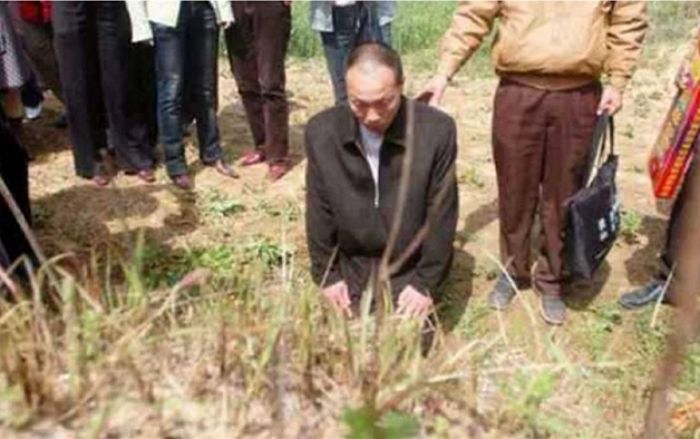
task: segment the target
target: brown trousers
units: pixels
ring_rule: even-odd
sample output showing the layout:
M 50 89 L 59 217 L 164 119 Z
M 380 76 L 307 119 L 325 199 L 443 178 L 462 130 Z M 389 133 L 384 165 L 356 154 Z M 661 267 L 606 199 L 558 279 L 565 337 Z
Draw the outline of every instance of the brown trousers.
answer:
M 565 201 L 584 185 L 583 179 L 596 119 L 596 111 L 601 95 L 601 86 L 597 82 L 578 89 L 559 91 L 540 90 L 503 79 L 496 90 L 493 121 L 493 150 L 498 182 L 501 258 L 509 273 L 519 285 L 527 285 L 531 280 L 531 239 L 535 216 L 539 208 L 542 229 L 539 254 L 532 279 L 537 289 L 544 294 L 560 295 L 564 274 L 563 248 L 564 244 L 563 236 L 566 218 Z
M 230 63 L 247 116 L 256 148 L 262 150 L 270 163 L 286 161 L 288 153 L 289 112 L 285 89 L 285 60 L 291 29 L 291 9 L 280 1 L 232 1 L 235 23 L 226 32 L 226 40 Z

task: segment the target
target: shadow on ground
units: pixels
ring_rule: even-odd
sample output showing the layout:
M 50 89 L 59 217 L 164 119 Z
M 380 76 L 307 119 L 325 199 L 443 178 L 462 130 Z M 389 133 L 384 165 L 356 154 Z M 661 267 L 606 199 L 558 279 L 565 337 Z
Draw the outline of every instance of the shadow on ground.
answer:
M 462 318 L 466 310 L 473 293 L 474 283 L 475 258 L 469 253 L 458 249 L 455 251 L 452 269 L 443 289 L 442 294 L 437 313 L 442 327 L 445 332 L 450 332 L 456 327 Z
M 88 184 L 74 186 L 34 200 L 33 206 L 36 218 L 35 227 L 48 254 L 72 254 L 79 257 L 92 249 L 115 247 L 125 250 L 131 249 L 136 243 L 138 235 L 143 235 L 145 239 L 166 242 L 172 238 L 192 232 L 200 225 L 199 214 L 195 205 L 196 195 L 177 191 L 169 184 L 142 185 L 122 188 L 113 186 L 102 188 Z M 172 191 L 177 204 L 175 212 L 160 218 L 154 218 L 161 202 L 154 194 L 164 190 Z M 136 224 L 128 223 L 136 220 Z
M 641 285 L 646 283 L 657 273 L 660 268 L 660 255 L 663 250 L 665 243 L 665 235 L 667 222 L 665 219 L 653 216 L 643 216 L 641 225 L 638 235 L 646 237 L 646 244 L 642 247 L 636 249 L 632 255 L 625 263 L 625 268 L 627 273 L 627 277 L 631 285 Z

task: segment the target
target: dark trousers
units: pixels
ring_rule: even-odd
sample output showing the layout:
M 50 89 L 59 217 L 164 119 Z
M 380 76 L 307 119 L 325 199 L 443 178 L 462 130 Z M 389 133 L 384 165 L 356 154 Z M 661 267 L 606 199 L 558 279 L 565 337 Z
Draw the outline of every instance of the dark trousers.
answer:
M 4 122 L 0 118 L 0 175 L 7 186 L 27 221 L 31 222 L 28 178 L 27 157 L 25 151 L 12 135 Z M 0 266 L 6 268 L 19 258 L 25 255 L 33 260 L 33 253 L 26 238 L 4 198 L 0 196 Z
M 126 143 L 116 150 L 119 167 L 127 173 L 135 173 L 141 170 L 153 168 L 156 162 L 155 151 L 157 141 L 156 94 L 154 48 L 144 43 L 130 46 L 128 53 L 127 84 L 127 122 Z
M 21 91 L 21 96 L 22 104 L 26 107 L 35 107 L 43 103 L 43 92 L 37 80 L 36 74 L 32 73 L 29 80 L 22 86 Z
M 53 32 L 51 24 L 38 25 L 19 19 L 15 21 L 28 57 L 44 85 L 60 100 L 62 100 L 62 89 L 59 77 L 58 65 L 53 45 Z
M 332 8 L 333 32 L 320 32 L 325 57 L 333 88 L 336 105 L 347 102 L 347 93 L 345 81 L 345 64 L 348 57 L 355 45 L 363 41 L 379 41 L 387 45 L 391 45 L 391 24 L 379 26 L 374 7 L 374 2 L 359 2 L 352 5 Z
M 291 29 L 291 9 L 280 1 L 232 1 L 235 23 L 225 32 L 230 63 L 246 113 L 256 148 L 262 150 L 270 163 L 286 161 L 288 153 L 289 112 L 285 89 L 286 85 L 285 60 Z
M 215 13 L 209 2 L 182 2 L 176 28 L 153 23 L 155 43 L 156 61 L 158 123 L 160 142 L 164 148 L 166 169 L 169 175 L 173 177 L 187 173 L 187 165 L 185 160 L 182 124 L 188 118 L 183 114 L 185 89 L 187 89 L 191 112 L 197 124 L 197 130 L 201 161 L 206 164 L 211 164 L 223 158 L 218 129 L 216 110 L 217 99 L 216 88 L 219 31 Z
M 685 209 L 690 205 L 689 198 L 691 190 L 689 182 L 695 181 L 695 176 L 699 170 L 697 164 L 698 160 L 697 155 L 693 160 L 684 179 L 684 183 L 674 202 L 667 226 L 665 246 L 662 255 L 662 261 L 665 269 L 657 276 L 665 281 L 676 264 L 684 241 L 681 226 L 681 218 Z
M 498 183 L 501 257 L 511 276 L 520 284 L 527 284 L 531 279 L 530 251 L 533 224 L 539 207 L 542 230 L 539 255 L 536 263 L 533 282 L 542 294 L 560 295 L 564 275 L 563 236 L 566 217 L 565 201 L 582 186 L 601 90 L 599 83 L 568 91 L 548 91 L 531 88 L 508 80 L 502 80 L 496 92 L 493 121 L 493 149 Z
M 129 99 L 135 96 L 128 86 L 130 34 L 128 16 L 124 2 L 96 1 L 62 1 L 53 3 L 54 41 L 66 108 L 70 135 L 73 146 L 76 172 L 80 177 L 90 178 L 101 171 L 100 166 L 107 144 L 106 127 L 110 132 L 111 142 L 120 162 L 136 169 L 147 169 L 153 167 L 152 146 L 147 142 L 140 142 L 137 148 L 129 148 L 130 117 L 128 113 Z M 140 119 L 137 123 L 147 123 Z

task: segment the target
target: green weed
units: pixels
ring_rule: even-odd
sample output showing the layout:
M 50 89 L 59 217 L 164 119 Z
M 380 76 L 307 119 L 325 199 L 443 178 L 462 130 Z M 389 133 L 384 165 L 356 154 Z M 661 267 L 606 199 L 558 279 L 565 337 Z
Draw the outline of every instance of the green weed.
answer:
M 621 225 L 620 232 L 623 237 L 629 240 L 635 241 L 640 232 L 642 227 L 642 216 L 637 212 L 633 210 L 623 210 L 621 216 Z

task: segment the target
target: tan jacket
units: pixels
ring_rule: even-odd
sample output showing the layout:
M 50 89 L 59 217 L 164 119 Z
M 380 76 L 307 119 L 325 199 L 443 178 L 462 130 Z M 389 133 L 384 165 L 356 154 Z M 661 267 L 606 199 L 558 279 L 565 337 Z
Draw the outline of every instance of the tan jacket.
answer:
M 539 88 L 559 90 L 581 86 L 596 80 L 604 73 L 609 77 L 610 84 L 620 90 L 624 89 L 632 74 L 641 52 L 641 47 L 648 24 L 645 1 L 495 1 L 460 1 L 451 25 L 442 40 L 439 72 L 451 78 L 477 49 L 498 18 L 499 22 L 492 49 L 492 60 L 497 74 Z

